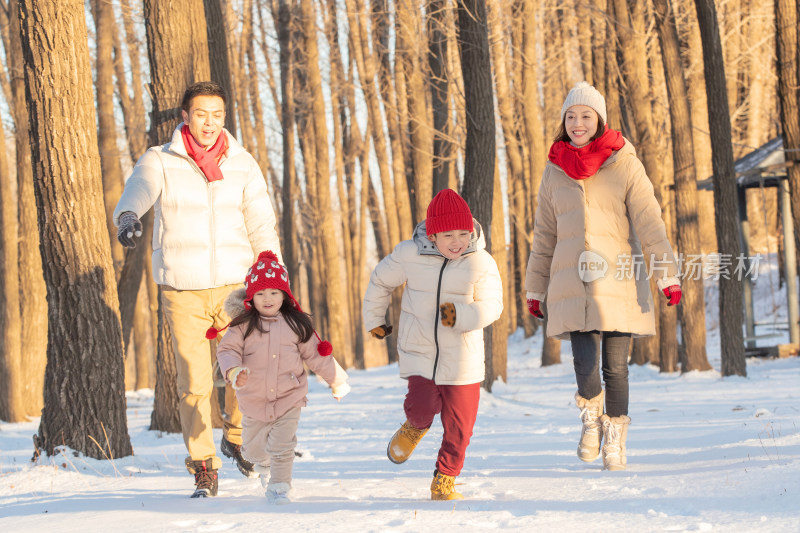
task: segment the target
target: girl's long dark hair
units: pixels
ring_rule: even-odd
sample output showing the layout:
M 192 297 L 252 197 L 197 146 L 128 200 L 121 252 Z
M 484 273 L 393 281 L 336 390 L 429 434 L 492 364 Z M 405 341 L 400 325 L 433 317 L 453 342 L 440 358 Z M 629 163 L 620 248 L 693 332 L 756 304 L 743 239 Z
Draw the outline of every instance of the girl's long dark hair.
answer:
M 297 335 L 302 343 L 306 343 L 314 333 L 314 330 L 310 315 L 297 309 L 291 300 L 287 298 L 284 292 L 284 299 L 280 311 L 290 327 Z M 264 334 L 261 324 L 261 318 L 259 313 L 251 303 L 251 307 L 240 314 L 231 321 L 230 327 L 236 326 L 242 324 L 247 323 L 247 327 L 243 338 L 247 338 L 255 329 Z

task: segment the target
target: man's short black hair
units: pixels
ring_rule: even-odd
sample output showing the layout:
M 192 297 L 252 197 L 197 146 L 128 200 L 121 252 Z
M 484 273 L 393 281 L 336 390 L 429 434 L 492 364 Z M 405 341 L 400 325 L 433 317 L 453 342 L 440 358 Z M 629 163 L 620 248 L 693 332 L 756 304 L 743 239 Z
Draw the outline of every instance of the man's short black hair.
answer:
M 188 112 L 193 98 L 197 96 L 216 96 L 222 98 L 223 102 L 227 104 L 227 97 L 224 89 L 218 83 L 211 81 L 204 81 L 202 82 L 196 82 L 187 88 L 183 96 L 181 106 L 182 110 Z

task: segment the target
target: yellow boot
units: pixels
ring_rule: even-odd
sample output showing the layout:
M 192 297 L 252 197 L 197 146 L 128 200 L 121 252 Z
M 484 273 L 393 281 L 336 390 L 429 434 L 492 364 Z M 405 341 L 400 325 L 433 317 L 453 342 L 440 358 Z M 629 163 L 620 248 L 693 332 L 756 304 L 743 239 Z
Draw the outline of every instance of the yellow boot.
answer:
M 396 464 L 400 464 L 406 461 L 410 456 L 420 441 L 427 432 L 429 428 L 419 429 L 412 426 L 406 420 L 393 436 L 387 447 L 387 455 L 390 461 Z
M 465 499 L 463 495 L 455 491 L 454 487 L 455 477 L 442 474 L 438 470 L 434 472 L 434 477 L 431 486 L 431 500 L 458 500 Z

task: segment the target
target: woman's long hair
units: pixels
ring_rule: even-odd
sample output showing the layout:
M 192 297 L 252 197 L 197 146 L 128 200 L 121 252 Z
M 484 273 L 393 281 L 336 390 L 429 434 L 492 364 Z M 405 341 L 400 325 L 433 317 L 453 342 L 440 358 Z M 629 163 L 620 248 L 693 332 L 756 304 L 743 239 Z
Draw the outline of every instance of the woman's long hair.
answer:
M 565 125 L 565 119 L 562 119 L 561 123 L 553 142 L 557 142 L 562 141 L 569 143 L 571 140 L 566 130 Z M 595 134 L 590 138 L 590 142 L 595 140 L 601 137 L 605 132 L 605 123 L 602 118 L 599 114 L 595 112 L 598 122 L 597 130 Z
M 282 291 L 284 299 L 279 310 L 286 320 L 291 329 L 296 333 L 301 342 L 306 343 L 314 333 L 313 325 L 310 316 L 306 313 L 297 309 L 289 298 L 287 298 L 286 293 Z M 261 316 L 251 302 L 251 307 L 240 314 L 231 321 L 230 325 L 231 327 L 246 323 L 248 324 L 243 338 L 247 338 L 255 329 L 264 334 L 261 324 Z

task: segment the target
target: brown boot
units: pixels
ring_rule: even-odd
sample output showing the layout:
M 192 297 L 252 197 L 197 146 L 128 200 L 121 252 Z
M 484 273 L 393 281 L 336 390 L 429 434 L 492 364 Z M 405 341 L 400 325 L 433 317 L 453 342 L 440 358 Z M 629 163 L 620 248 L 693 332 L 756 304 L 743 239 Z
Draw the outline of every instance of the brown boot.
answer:
M 594 461 L 600 454 L 600 450 L 602 438 L 602 427 L 599 420 L 603 413 L 604 403 L 604 393 L 602 389 L 600 394 L 589 400 L 585 399 L 576 391 L 575 396 L 576 406 L 581 409 L 580 416 L 582 423 L 582 428 L 580 441 L 577 450 L 577 455 L 582 461 L 589 462 Z
M 406 461 L 410 456 L 420 441 L 427 432 L 429 428 L 419 429 L 410 425 L 406 420 L 393 436 L 387 447 L 387 455 L 390 461 L 396 464 L 400 464 Z
M 602 450 L 604 469 L 613 471 L 618 470 L 625 470 L 627 462 L 626 457 L 626 440 L 628 427 L 630 423 L 630 419 L 627 415 L 622 415 L 618 417 L 610 417 L 604 413 L 600 419 L 602 424 L 605 441 Z
M 459 500 L 464 499 L 463 495 L 455 491 L 454 487 L 455 477 L 442 474 L 436 470 L 431 485 L 431 500 Z

